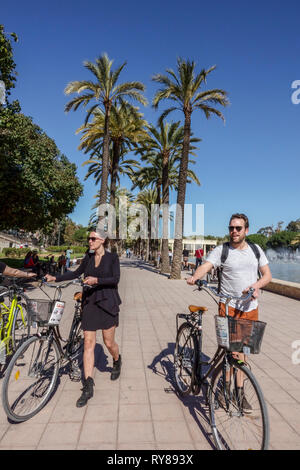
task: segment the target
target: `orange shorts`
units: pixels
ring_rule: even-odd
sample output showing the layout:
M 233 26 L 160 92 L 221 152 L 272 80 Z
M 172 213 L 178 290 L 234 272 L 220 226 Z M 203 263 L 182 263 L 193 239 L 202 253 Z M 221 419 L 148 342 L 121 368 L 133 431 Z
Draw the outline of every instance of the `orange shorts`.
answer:
M 240 310 L 233 307 L 229 306 L 228 311 L 229 316 L 231 316 L 237 318 L 247 319 L 249 320 L 258 321 L 258 308 L 252 310 L 247 312 L 244 312 Z M 223 303 L 219 303 L 219 315 L 224 317 L 225 315 L 225 304 Z

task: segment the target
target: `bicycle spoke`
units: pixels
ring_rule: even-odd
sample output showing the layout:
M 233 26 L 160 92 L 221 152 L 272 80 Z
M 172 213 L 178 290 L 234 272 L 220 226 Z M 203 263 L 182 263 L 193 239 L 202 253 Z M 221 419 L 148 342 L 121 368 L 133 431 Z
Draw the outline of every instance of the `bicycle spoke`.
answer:
M 236 368 L 232 376 L 229 389 L 227 384 L 226 393 L 230 392 L 226 403 L 224 392 L 223 365 L 221 364 L 218 368 L 213 379 L 212 388 L 210 394 L 210 410 L 213 433 L 217 447 L 221 449 L 248 449 L 259 450 L 267 446 L 268 424 L 266 410 L 263 405 L 263 398 L 254 377 L 250 371 L 246 372 L 246 367 Z M 243 389 L 239 389 L 235 386 L 236 380 L 236 373 L 239 368 L 246 376 Z
M 10 363 L 3 385 L 3 405 L 5 410 L 10 418 L 16 421 L 22 421 L 28 419 L 38 412 L 46 403 L 50 397 L 56 382 L 59 366 L 59 355 L 57 349 L 56 343 L 45 338 L 29 338 L 17 352 Z

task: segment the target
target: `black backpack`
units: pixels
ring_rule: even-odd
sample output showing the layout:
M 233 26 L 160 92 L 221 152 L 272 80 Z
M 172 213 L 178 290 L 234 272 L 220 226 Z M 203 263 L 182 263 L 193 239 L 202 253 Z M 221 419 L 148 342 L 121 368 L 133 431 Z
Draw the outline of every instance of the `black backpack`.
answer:
M 218 281 L 218 293 L 220 293 L 221 285 L 222 274 L 224 266 L 224 262 L 225 263 L 229 253 L 229 249 L 230 243 L 226 241 L 223 245 L 222 249 L 221 260 L 221 264 L 219 268 L 217 269 Z M 260 252 L 256 244 L 255 244 L 251 242 L 247 241 L 247 243 L 253 251 L 258 262 L 259 264 L 260 256 Z M 258 278 L 262 277 L 258 268 Z

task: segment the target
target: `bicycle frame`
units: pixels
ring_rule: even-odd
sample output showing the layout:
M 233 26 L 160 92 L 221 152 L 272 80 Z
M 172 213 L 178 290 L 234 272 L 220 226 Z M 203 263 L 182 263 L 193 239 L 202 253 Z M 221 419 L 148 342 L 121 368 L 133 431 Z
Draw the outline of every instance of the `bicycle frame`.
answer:
M 13 348 L 11 347 L 12 341 L 12 337 L 11 335 L 15 320 L 18 310 L 20 310 L 22 322 L 26 327 L 22 305 L 18 301 L 18 296 L 16 292 L 14 292 L 11 304 L 9 308 L 4 302 L 0 303 L 1 308 L 0 311 L 0 355 L 3 354 L 3 347 L 5 346 L 6 355 L 11 355 L 13 352 Z M 7 320 L 5 323 L 3 316 L 7 316 Z M 11 295 L 11 292 L 7 290 L 7 294 Z M 1 358 L 0 361 L 1 364 Z

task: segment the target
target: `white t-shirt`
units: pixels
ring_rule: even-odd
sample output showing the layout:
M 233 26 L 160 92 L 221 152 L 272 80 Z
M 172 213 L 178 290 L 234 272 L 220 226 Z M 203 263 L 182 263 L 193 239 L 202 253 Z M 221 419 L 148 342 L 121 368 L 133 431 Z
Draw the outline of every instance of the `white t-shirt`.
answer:
M 260 253 L 259 263 L 253 251 L 250 246 L 241 250 L 229 246 L 228 256 L 224 264 L 221 282 L 221 293 L 238 297 L 242 296 L 242 292 L 257 281 L 257 269 L 268 264 L 268 261 L 262 249 L 257 245 L 256 245 Z M 229 305 L 242 311 L 247 312 L 257 308 L 258 304 L 257 298 L 253 300 L 243 301 L 230 300 Z M 208 255 L 206 260 L 211 263 L 212 263 L 215 268 L 220 266 L 221 264 L 222 245 L 219 245 Z M 224 302 L 224 299 L 220 298 L 221 302 Z

